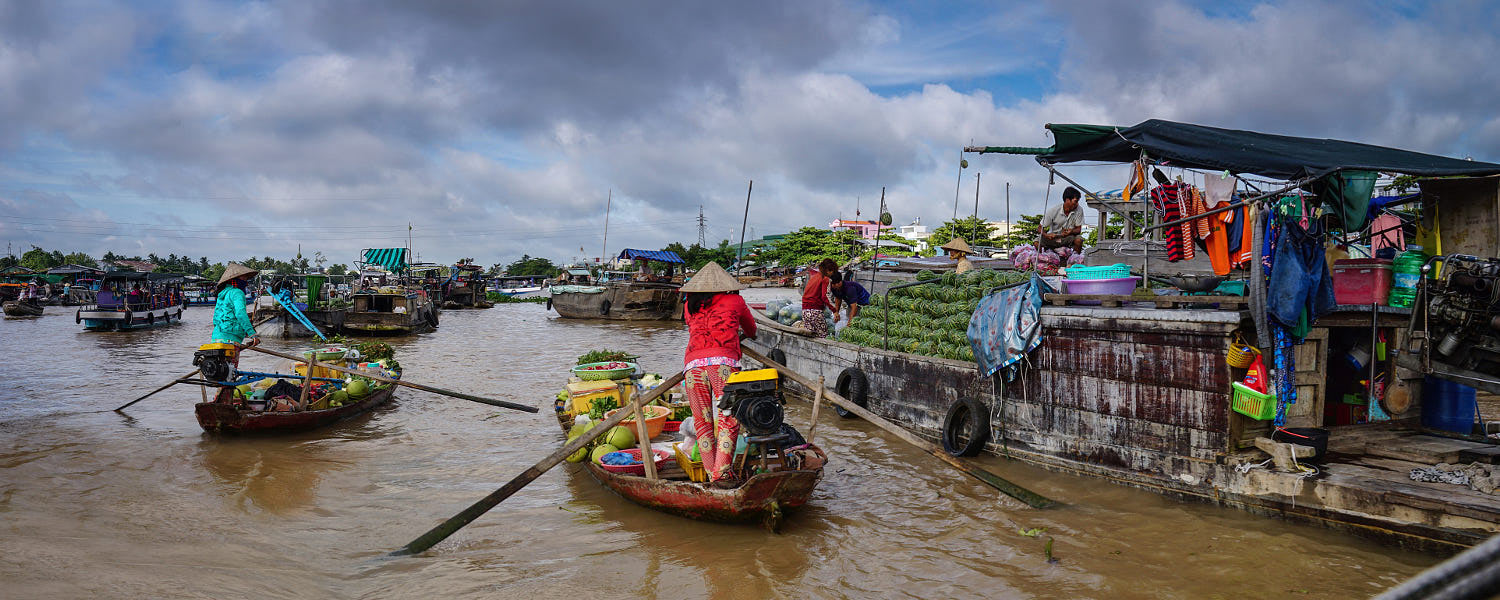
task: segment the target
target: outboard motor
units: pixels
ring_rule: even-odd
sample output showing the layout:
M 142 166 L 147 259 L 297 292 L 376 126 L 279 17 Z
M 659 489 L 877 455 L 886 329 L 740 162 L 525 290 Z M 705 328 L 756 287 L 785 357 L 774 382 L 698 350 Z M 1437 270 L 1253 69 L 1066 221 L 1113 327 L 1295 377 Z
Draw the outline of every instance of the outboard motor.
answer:
M 239 350 L 235 344 L 215 342 L 201 345 L 195 353 L 192 364 L 198 368 L 200 373 L 205 380 L 217 382 L 226 382 L 233 381 L 237 376 L 235 365 Z

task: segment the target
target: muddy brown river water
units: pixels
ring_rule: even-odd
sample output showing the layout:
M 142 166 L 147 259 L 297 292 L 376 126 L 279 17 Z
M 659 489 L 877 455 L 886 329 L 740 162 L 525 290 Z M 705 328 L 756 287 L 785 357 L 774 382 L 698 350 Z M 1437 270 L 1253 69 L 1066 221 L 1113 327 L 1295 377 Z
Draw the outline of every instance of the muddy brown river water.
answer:
M 680 367 L 686 333 L 674 326 L 561 320 L 538 305 L 501 305 L 485 311 L 444 311 L 438 332 L 393 340 L 408 380 L 544 407 L 534 415 L 403 389 L 389 405 L 327 429 L 297 435 L 243 438 L 203 434 L 192 415 L 199 390 L 179 385 L 118 414 L 109 410 L 191 369 L 191 351 L 209 335 L 211 308 L 189 308 L 182 325 L 142 332 L 86 333 L 73 321 L 71 309 L 52 307 L 42 319 L 0 321 L 0 598 L 805 598 L 1366 598 L 1434 564 L 1439 558 L 1383 546 L 1357 537 L 1197 503 L 1182 502 L 1094 479 L 1051 473 L 993 457 L 981 459 L 988 467 L 1065 504 L 1057 509 L 1031 510 L 864 423 L 824 414 L 817 436 L 832 460 L 809 506 L 791 513 L 779 536 L 756 528 L 695 522 L 641 508 L 610 493 L 573 464 L 560 466 L 426 554 L 401 559 L 384 556 L 494 489 L 559 446 L 563 438 L 547 409 L 578 354 L 602 347 L 637 351 L 646 369 L 668 374 Z M 810 409 L 794 401 L 788 420 L 805 430 Z M 267 340 L 269 348 L 295 350 L 306 342 Z M 245 366 L 274 367 L 274 358 L 246 357 Z M 1053 539 L 1054 564 L 1043 555 L 1046 538 Z M 754 299 L 783 291 L 749 290 Z M 1045 527 L 1037 538 L 1018 531 Z

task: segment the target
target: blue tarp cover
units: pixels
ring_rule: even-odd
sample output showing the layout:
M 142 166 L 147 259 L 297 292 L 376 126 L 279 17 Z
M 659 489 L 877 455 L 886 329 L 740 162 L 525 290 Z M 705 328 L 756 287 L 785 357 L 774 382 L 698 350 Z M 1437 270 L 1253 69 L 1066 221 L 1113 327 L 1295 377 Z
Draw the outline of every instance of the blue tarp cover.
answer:
M 642 259 L 668 263 L 672 263 L 681 264 L 685 262 L 681 257 L 674 252 L 670 251 L 655 251 L 632 249 L 626 249 L 621 252 L 618 258 L 625 259 Z

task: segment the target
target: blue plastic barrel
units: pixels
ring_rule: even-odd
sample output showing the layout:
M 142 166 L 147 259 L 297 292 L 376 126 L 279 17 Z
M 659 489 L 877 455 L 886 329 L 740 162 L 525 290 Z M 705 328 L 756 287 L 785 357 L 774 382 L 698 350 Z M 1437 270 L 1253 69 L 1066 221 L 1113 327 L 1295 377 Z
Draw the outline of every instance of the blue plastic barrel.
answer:
M 1474 388 L 1448 380 L 1427 376 L 1423 385 L 1421 422 L 1426 427 L 1465 434 L 1472 434 L 1477 412 L 1476 393 Z

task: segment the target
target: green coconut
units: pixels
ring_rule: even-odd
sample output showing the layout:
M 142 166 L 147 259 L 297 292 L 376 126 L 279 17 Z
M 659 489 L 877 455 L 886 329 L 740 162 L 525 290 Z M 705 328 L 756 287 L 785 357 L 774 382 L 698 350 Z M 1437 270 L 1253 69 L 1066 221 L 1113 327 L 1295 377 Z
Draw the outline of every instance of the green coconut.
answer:
M 583 423 L 575 423 L 570 429 L 567 435 L 567 440 L 570 442 L 589 430 L 589 426 L 591 422 L 585 422 Z
M 619 448 L 608 444 L 601 444 L 592 451 L 589 456 L 591 461 L 597 464 L 602 464 L 601 460 L 603 456 L 611 452 L 619 451 Z
M 334 407 L 341 406 L 349 402 L 350 396 L 347 391 L 339 390 L 329 395 L 329 403 L 330 407 Z
M 589 447 L 585 446 L 578 449 L 578 450 L 571 454 L 566 459 L 567 461 L 573 463 L 579 463 L 589 457 L 590 453 Z
M 368 382 L 362 379 L 354 379 L 347 385 L 345 390 L 350 398 L 361 399 L 368 395 L 371 391 Z
M 622 426 L 615 426 L 603 436 L 603 443 L 619 448 L 627 448 L 632 447 L 637 443 L 636 435 L 629 428 Z

